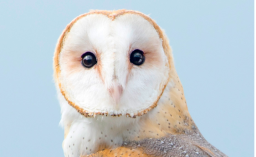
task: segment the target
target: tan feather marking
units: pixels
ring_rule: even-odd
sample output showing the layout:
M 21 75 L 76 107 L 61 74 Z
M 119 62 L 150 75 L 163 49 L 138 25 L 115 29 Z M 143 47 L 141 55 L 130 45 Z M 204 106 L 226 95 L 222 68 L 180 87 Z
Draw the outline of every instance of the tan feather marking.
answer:
M 193 144 L 196 146 L 201 149 L 205 152 L 212 157 L 216 157 L 216 155 L 210 150 L 209 149 L 202 146 L 200 146 L 196 144 Z
M 79 72 L 79 71 L 84 69 L 82 65 L 81 67 L 81 59 L 82 61 L 81 55 L 80 53 L 73 51 L 68 52 L 70 53 L 63 53 L 61 57 L 62 62 L 64 62 L 66 64 L 67 70 L 68 71 L 71 73 L 74 73 Z
M 105 82 L 102 76 L 102 70 L 101 57 L 99 53 L 98 53 L 96 49 L 95 53 L 96 51 L 97 65 L 96 63 L 95 67 L 99 76 L 103 83 Z
M 125 9 L 121 9 L 121 10 L 112 11 L 108 16 L 112 21 L 118 16 L 123 14 L 127 11 Z
M 106 112 L 89 112 L 81 108 L 71 101 L 69 99 L 67 95 L 63 89 L 61 84 L 59 80 L 60 69 L 59 62 L 59 56 L 62 49 L 65 38 L 68 33 L 74 24 L 76 22 L 80 19 L 88 15 L 95 14 L 102 14 L 114 19 L 118 16 L 125 14 L 135 14 L 140 16 L 147 20 L 150 24 L 151 23 L 157 32 L 161 40 L 162 39 L 163 40 L 162 45 L 164 49 L 166 55 L 168 59 L 170 68 L 172 67 L 171 57 L 170 54 L 171 50 L 169 46 L 167 38 L 164 35 L 161 29 L 160 28 L 152 19 L 145 15 L 139 12 L 133 11 L 123 10 L 111 12 L 112 11 L 97 11 L 97 10 L 79 16 L 72 21 L 64 30 L 58 41 L 55 51 L 54 58 L 54 76 L 56 83 L 58 83 L 60 90 L 62 94 L 70 105 L 73 107 L 80 113 L 86 117 L 93 117 L 97 115 L 108 115 L 108 113 Z M 128 113 L 126 113 L 127 118 L 128 117 L 135 118 L 136 116 L 140 116 L 145 114 L 157 106 L 157 103 L 161 96 L 166 86 L 169 81 L 169 79 L 168 79 L 163 86 L 160 94 L 156 100 L 151 106 L 146 109 L 140 111 L 136 114 L 132 116 Z M 113 116 L 121 116 L 121 113 L 116 115 L 110 115 Z
M 142 65 L 145 66 L 148 68 L 151 68 L 162 62 L 165 62 L 161 60 L 161 57 L 159 57 L 159 53 L 152 52 L 152 49 L 151 51 L 145 50 L 147 51 L 143 51 L 145 56 L 145 63 Z
M 126 78 L 126 84 L 127 84 L 129 79 L 131 70 L 132 70 L 133 64 L 130 63 L 130 52 L 132 51 L 131 46 L 130 44 L 129 49 L 127 54 L 128 54 L 126 58 L 127 58 L 128 72 Z

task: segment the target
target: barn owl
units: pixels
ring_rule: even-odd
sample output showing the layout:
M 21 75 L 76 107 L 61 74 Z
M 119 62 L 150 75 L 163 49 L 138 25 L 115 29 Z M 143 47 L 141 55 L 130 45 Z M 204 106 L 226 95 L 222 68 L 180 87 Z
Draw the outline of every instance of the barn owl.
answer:
M 176 72 L 174 65 L 172 53 L 168 40 L 162 29 L 148 16 L 136 11 L 122 10 L 116 11 L 91 11 L 76 18 L 66 27 L 58 40 L 54 55 L 54 76 L 59 100 L 61 108 L 61 119 L 60 123 L 65 129 L 64 136 L 64 140 L 62 145 L 65 157 L 83 157 L 88 156 L 92 157 L 101 156 L 138 156 L 142 157 L 157 156 L 183 156 L 187 157 L 198 156 L 227 156 L 206 141 L 200 132 L 189 114 L 184 94 L 182 85 Z

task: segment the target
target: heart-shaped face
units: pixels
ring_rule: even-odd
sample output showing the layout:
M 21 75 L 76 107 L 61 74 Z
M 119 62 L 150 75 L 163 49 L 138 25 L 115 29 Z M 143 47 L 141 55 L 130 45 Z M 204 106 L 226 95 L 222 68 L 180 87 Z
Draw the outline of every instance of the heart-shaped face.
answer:
M 67 26 L 59 40 L 55 54 L 55 77 L 59 90 L 71 106 L 75 108 L 82 114 L 86 116 L 103 115 L 110 115 L 114 116 L 125 115 L 132 117 L 143 115 L 155 107 L 168 81 L 170 66 L 168 62 L 169 56 L 164 50 L 162 40 L 162 31 L 150 18 L 140 13 L 132 11 L 106 12 L 99 12 L 95 11 L 82 15 L 77 18 Z

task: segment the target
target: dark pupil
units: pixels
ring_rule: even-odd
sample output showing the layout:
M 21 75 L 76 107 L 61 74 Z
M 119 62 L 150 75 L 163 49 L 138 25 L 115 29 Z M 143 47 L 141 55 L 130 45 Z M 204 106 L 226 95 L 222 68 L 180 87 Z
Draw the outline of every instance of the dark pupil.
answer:
M 133 56 L 133 58 L 134 62 L 138 63 L 142 62 L 142 55 L 139 53 L 135 53 Z
M 89 65 L 87 66 L 91 66 L 93 62 L 93 57 L 90 55 L 86 55 L 84 58 L 84 64 Z
M 143 63 L 145 59 L 145 58 L 142 51 L 138 50 L 134 50 L 132 53 L 130 58 L 130 62 L 136 65 L 140 65 L 143 64 Z
M 85 67 L 89 68 L 96 64 L 97 63 L 96 58 L 93 53 L 89 52 L 88 52 L 82 55 L 82 65 Z

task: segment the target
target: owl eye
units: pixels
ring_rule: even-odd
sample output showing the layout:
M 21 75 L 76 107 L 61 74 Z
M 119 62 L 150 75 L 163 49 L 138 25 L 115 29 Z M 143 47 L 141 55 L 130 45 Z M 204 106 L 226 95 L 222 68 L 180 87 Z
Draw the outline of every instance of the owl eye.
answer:
M 84 67 L 89 68 L 93 67 L 97 62 L 96 58 L 94 54 L 90 52 L 87 52 L 85 53 L 81 56 L 82 60 L 81 62 Z
M 130 56 L 130 62 L 136 65 L 142 65 L 143 64 L 145 60 L 145 56 L 143 55 L 143 51 L 137 49 L 133 51 Z

